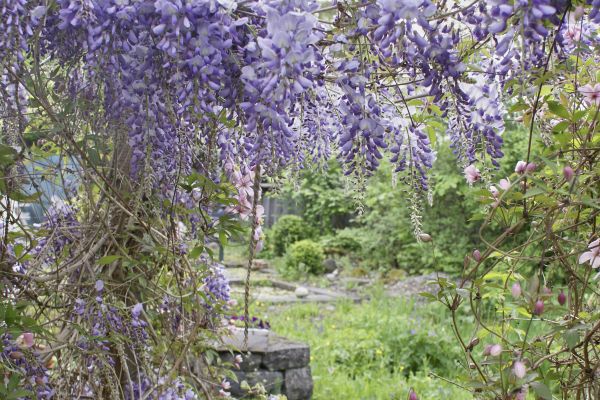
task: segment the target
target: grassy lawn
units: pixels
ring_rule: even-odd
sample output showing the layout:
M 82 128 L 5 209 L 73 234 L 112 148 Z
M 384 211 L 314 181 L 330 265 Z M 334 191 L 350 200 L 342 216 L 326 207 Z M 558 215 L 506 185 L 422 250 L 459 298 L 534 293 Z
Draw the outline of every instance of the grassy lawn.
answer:
M 465 362 L 455 342 L 447 314 L 439 305 L 418 305 L 406 300 L 386 297 L 380 292 L 374 292 L 371 300 L 358 304 L 347 302 L 339 302 L 335 304 L 316 304 L 272 305 L 256 303 L 252 307 L 252 314 L 271 323 L 273 331 L 284 336 L 309 343 L 311 348 L 311 365 L 315 388 L 314 400 L 347 399 L 406 399 L 410 387 L 414 388 L 421 399 L 472 399 L 468 393 L 453 385 L 430 374 L 452 378 L 458 362 Z

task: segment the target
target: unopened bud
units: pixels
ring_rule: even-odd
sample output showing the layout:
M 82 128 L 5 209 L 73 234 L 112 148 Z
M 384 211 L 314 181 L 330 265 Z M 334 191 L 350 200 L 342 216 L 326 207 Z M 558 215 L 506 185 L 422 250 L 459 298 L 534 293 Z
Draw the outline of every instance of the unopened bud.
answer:
M 422 233 L 418 235 L 419 240 L 423 242 L 430 242 L 432 241 L 432 237 L 428 234 L 426 233 Z
M 490 351 L 490 355 L 495 357 L 499 356 L 502 352 L 502 346 L 499 344 L 495 344 L 491 346 Z
M 472 350 L 474 347 L 478 345 L 480 341 L 479 338 L 475 337 L 469 342 L 468 347 L 467 345 L 468 350 Z
M 568 165 L 563 168 L 563 175 L 566 181 L 570 182 L 574 177 L 575 173 L 573 169 L 569 166 Z
M 474 260 L 478 262 L 480 261 L 482 256 L 481 255 L 480 251 L 477 249 L 475 249 L 472 254 Z
M 512 285 L 511 289 L 511 293 L 513 298 L 516 298 L 520 297 L 522 292 L 520 284 L 517 282 L 516 282 Z
M 552 290 L 549 288 L 545 286 L 543 289 L 543 293 L 546 295 L 550 296 L 552 294 Z
M 539 316 L 540 315 L 543 313 L 544 309 L 544 303 L 542 300 L 538 300 L 535 302 L 534 309 L 534 314 Z
M 528 163 L 526 167 L 526 172 L 532 172 L 536 170 L 537 168 L 537 164 L 535 163 Z
M 415 391 L 411 389 L 410 392 L 409 396 L 409 400 L 418 400 L 418 397 Z
M 565 293 L 561 290 L 561 292 L 559 293 L 557 298 L 558 302 L 561 306 L 565 304 L 566 302 L 566 297 Z
M 518 161 L 515 167 L 515 172 L 519 174 L 521 174 L 525 173 L 527 165 L 528 164 L 524 161 L 520 160 L 521 161 Z
M 513 366 L 513 372 L 515 376 L 519 379 L 521 379 L 525 377 L 527 370 L 526 366 L 521 360 L 515 362 Z

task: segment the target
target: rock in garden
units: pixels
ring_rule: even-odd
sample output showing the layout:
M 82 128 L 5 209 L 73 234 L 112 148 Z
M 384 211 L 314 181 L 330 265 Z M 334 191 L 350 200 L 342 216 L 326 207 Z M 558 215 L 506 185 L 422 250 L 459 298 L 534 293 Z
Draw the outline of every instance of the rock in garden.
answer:
M 268 262 L 266 260 L 260 259 L 256 259 L 252 261 L 252 269 L 255 270 L 260 270 L 267 269 L 269 266 Z
M 331 273 L 337 269 L 337 264 L 334 258 L 329 258 L 325 260 L 323 264 L 325 272 L 330 273 Z
M 304 298 L 308 296 L 309 294 L 309 292 L 307 288 L 300 286 L 295 289 L 295 295 L 299 298 Z

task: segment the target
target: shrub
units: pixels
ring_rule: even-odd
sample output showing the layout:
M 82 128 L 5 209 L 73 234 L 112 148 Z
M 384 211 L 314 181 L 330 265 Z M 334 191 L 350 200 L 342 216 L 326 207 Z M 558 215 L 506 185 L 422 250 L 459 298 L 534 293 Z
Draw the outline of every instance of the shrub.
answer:
M 354 238 L 353 232 L 345 230 L 341 230 L 336 233 L 335 236 L 326 236 L 321 238 L 320 242 L 324 249 L 325 253 L 330 254 L 336 254 L 345 255 L 351 253 L 356 253 L 360 252 L 362 247 L 360 242 Z
M 288 246 L 300 240 L 307 239 L 312 237 L 312 229 L 301 217 L 293 215 L 285 215 L 280 217 L 269 232 L 268 237 L 270 242 L 269 244 L 275 256 L 281 256 L 285 254 Z
M 320 244 L 308 239 L 296 242 L 290 246 L 286 255 L 285 264 L 285 271 L 281 271 L 286 275 L 291 276 L 295 275 L 314 274 L 319 274 L 324 272 L 323 262 L 324 260 L 324 254 L 322 246 Z

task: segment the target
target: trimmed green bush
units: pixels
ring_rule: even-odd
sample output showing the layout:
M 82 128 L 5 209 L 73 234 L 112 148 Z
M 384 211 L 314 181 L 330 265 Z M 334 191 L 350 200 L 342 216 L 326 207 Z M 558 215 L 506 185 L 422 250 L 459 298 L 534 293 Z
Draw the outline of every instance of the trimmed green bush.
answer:
M 279 218 L 268 233 L 269 244 L 275 256 L 281 256 L 285 254 L 290 245 L 298 241 L 312 237 L 312 229 L 301 217 L 294 215 L 284 215 Z
M 347 255 L 345 254 L 357 253 L 361 251 L 361 244 L 358 240 L 357 241 L 352 233 L 345 230 L 341 230 L 336 232 L 335 236 L 326 236 L 321 238 L 320 242 L 324 249 L 325 253 L 330 254 Z
M 309 274 L 320 274 L 324 272 L 324 265 L 323 267 L 324 255 L 323 249 L 320 244 L 308 239 L 296 242 L 289 247 L 285 260 L 285 271 L 281 271 L 285 274 L 283 275 L 294 276 Z

